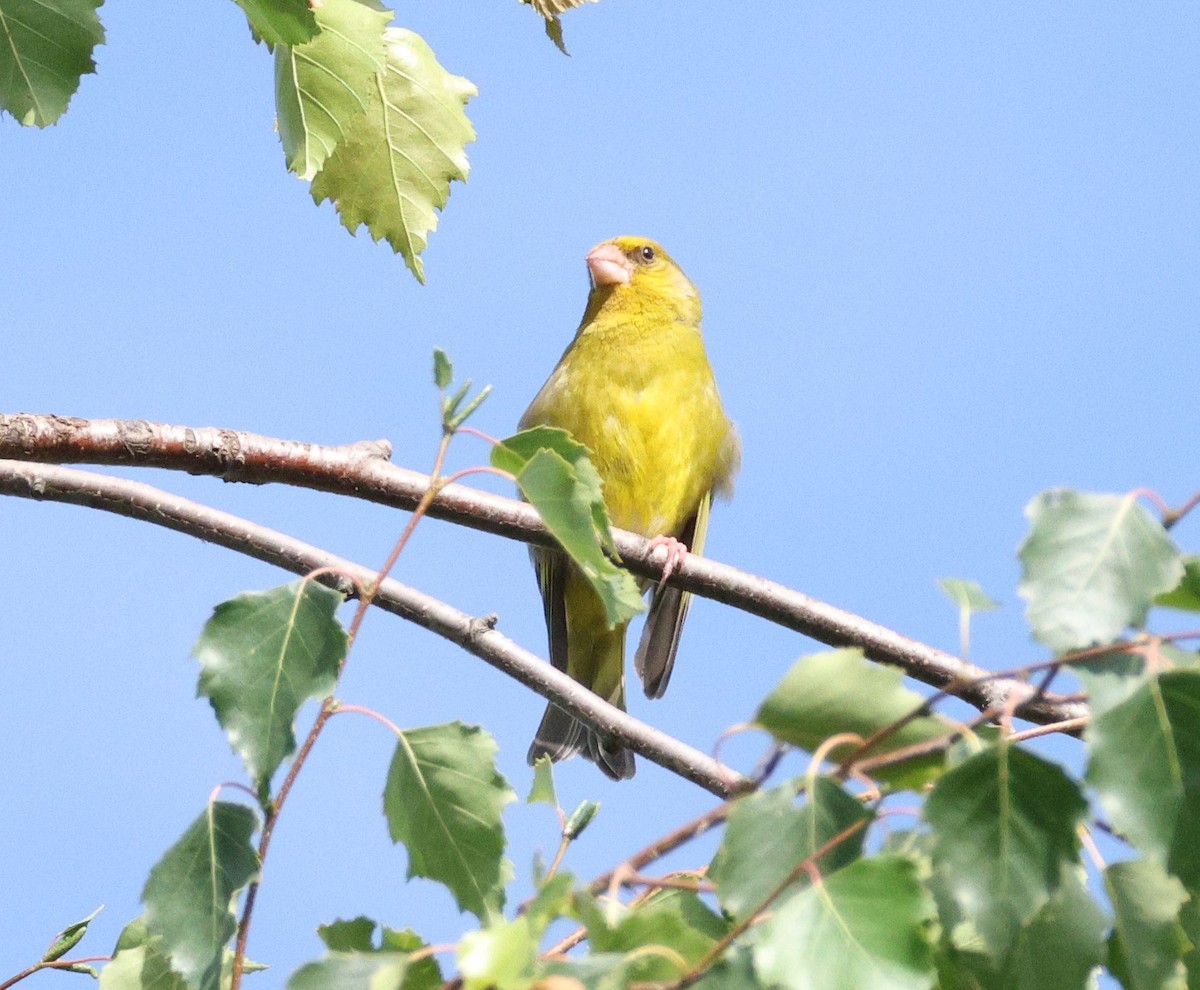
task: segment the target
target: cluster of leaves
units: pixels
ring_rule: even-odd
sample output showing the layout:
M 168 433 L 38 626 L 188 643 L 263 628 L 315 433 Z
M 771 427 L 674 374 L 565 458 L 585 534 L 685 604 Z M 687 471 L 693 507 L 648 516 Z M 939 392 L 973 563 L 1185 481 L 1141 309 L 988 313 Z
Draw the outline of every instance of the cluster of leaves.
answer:
M 1088 763 L 1081 780 L 1013 735 L 1007 713 L 987 711 L 970 727 L 939 715 L 892 670 L 869 662 L 855 649 L 801 657 L 761 705 L 753 721 L 779 744 L 818 752 L 806 774 L 730 801 L 712 816 L 726 822 L 722 843 L 709 865 L 659 881 L 626 874 L 644 892 L 626 902 L 612 895 L 619 886 L 582 885 L 559 864 L 596 809 L 588 802 L 562 823 L 562 845 L 549 871 L 535 865 L 535 895 L 517 910 L 505 910 L 511 879 L 502 812 L 517 795 L 495 766 L 496 744 L 484 729 L 459 723 L 396 730 L 396 748 L 382 788 L 388 834 L 406 849 L 409 874 L 438 881 L 479 922 L 455 946 L 456 972 L 466 990 L 693 985 L 710 988 L 914 988 L 1084 988 L 1102 966 L 1127 989 L 1182 988 L 1200 980 L 1200 656 L 1141 630 L 1153 604 L 1200 612 L 1200 559 L 1185 557 L 1136 497 L 1054 491 L 1031 502 L 1022 589 L 1034 635 L 1058 652 L 1037 670 L 1071 669 L 1088 688 L 1092 714 L 1083 738 Z M 152 869 L 142 894 L 146 912 L 128 925 L 99 979 L 104 990 L 219 990 L 254 968 L 234 952 L 237 904 L 256 884 L 263 838 L 291 780 L 272 792 L 272 782 L 298 751 L 294 720 L 307 699 L 324 698 L 321 718 L 336 712 L 335 691 L 349 640 L 336 615 L 342 596 L 307 578 L 269 591 L 245 593 L 217 607 L 195 647 L 200 688 L 245 766 L 257 807 L 214 798 Z M 326 954 L 291 975 L 289 990 L 426 990 L 445 977 L 433 951 L 416 932 L 360 917 L 319 927 Z M 592 466 L 569 437 L 539 434 L 513 437 L 496 447 L 495 462 L 515 475 L 562 541 L 587 566 L 610 540 Z M 449 435 L 477 405 L 463 388 L 449 395 L 450 363 L 440 354 L 434 364 Z M 965 616 L 994 605 L 971 581 L 943 583 Z M 1129 860 L 1105 866 L 1090 836 L 1097 827 L 1114 834 L 1129 851 Z M 66 928 L 36 968 L 54 965 L 82 937 L 90 918 Z M 545 946 L 548 931 L 566 918 L 587 952 Z M 557 806 L 550 765 L 537 766 L 529 799 Z M 624 572 L 590 570 L 621 616 Z M 881 827 L 892 816 L 912 818 L 911 828 Z
M 449 195 L 451 181 L 466 181 L 469 168 L 465 148 L 476 136 L 464 108 L 476 91 L 472 82 L 444 70 L 425 41 L 412 31 L 390 25 L 395 13 L 375 0 L 235 0 L 245 13 L 253 36 L 273 53 L 278 130 L 289 170 L 310 183 L 315 202 L 333 201 L 345 227 L 353 233 L 363 225 L 375 240 L 386 240 L 420 281 L 424 278 L 421 254 Z M 106 37 L 97 11 L 103 0 L 0 0 L 0 108 L 25 125 L 44 127 L 59 121 L 84 75 L 95 71 L 94 50 Z M 531 0 L 558 44 L 562 42 L 558 13 L 578 3 L 567 0 Z

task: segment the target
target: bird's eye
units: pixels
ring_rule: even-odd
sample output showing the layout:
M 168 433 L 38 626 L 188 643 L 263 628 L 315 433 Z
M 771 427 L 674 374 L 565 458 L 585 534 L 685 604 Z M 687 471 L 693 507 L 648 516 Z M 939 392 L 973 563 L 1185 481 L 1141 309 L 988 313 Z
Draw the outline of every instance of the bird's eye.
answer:
M 645 246 L 641 247 L 638 253 L 641 261 L 647 263 L 651 262 L 655 259 L 656 255 L 654 248 L 646 244 Z

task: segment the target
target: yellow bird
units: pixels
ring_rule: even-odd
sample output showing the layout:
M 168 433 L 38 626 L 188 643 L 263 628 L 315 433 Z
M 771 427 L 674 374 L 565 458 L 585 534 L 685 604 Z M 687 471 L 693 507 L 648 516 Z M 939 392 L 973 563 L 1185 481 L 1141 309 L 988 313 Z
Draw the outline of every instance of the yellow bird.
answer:
M 604 497 L 613 525 L 651 537 L 668 550 L 667 567 L 671 570 L 689 550 L 701 553 L 713 494 L 729 497 L 740 459 L 740 444 L 734 427 L 725 414 L 701 336 L 701 301 L 696 287 L 658 244 L 642 237 L 621 236 L 595 246 L 586 257 L 592 285 L 586 309 L 574 339 L 520 421 L 522 430 L 543 424 L 563 428 L 588 447 L 604 486 Z M 540 549 L 532 552 L 544 604 L 551 662 L 574 679 L 623 710 L 625 703 L 624 654 L 627 624 L 609 628 L 602 603 L 574 564 L 562 553 Z M 668 686 L 690 595 L 664 583 L 654 590 L 634 664 L 649 698 L 660 698 Z M 615 780 L 629 778 L 636 772 L 632 754 L 550 704 L 527 755 L 531 764 L 541 755 L 559 760 L 581 752 Z

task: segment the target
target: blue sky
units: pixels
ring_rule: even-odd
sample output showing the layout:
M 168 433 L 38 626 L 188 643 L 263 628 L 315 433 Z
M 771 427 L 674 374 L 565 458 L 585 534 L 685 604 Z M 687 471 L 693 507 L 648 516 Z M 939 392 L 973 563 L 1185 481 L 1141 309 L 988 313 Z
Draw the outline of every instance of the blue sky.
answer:
M 1045 657 L 1029 639 L 1015 589 L 1025 502 L 1051 485 L 1118 492 L 1146 484 L 1177 505 L 1197 487 L 1193 425 L 1200 346 L 1200 9 L 1186 3 L 756 4 L 607 0 L 563 17 L 570 59 L 549 45 L 534 14 L 514 2 L 405 5 L 396 21 L 423 34 L 446 67 L 476 82 L 471 181 L 457 186 L 425 258 L 428 286 L 418 286 L 388 248 L 350 237 L 286 170 L 273 128 L 272 67 L 233 4 L 111 4 L 102 10 L 109 37 L 62 123 L 42 133 L 0 121 L 1 404 L 3 409 L 213 425 L 333 444 L 387 436 L 401 465 L 428 468 L 438 434 L 429 353 L 445 347 L 461 375 L 496 387 L 475 424 L 496 436 L 510 430 L 569 340 L 585 304 L 587 248 L 620 232 L 660 239 L 704 293 L 708 350 L 745 451 L 736 500 L 714 512 L 707 553 L 945 648 L 956 648 L 956 614 L 934 585 L 939 576 L 975 577 L 1005 608 L 976 621 L 972 658 L 997 669 Z M 9 584 L 0 624 L 2 848 L 0 977 L 23 968 L 59 927 L 107 904 L 84 948 L 106 953 L 136 904 L 147 869 L 201 809 L 213 785 L 240 775 L 205 702 L 196 700 L 191 646 L 215 602 L 287 575 L 159 529 L 79 509 L 9 500 L 0 505 L 0 548 Z M 272 846 L 250 951 L 275 969 L 254 984 L 279 985 L 294 966 L 319 954 L 315 925 L 362 912 L 444 942 L 467 927 L 441 888 L 405 880 L 405 856 L 387 840 L 379 799 L 392 742 L 376 722 L 339 716 L 303 775 Z M 542 700 L 427 633 L 380 614 L 368 621 L 340 695 L 411 727 L 460 717 L 496 734 L 501 770 L 525 794 L 524 755 Z M 634 691 L 632 711 L 701 748 L 744 719 L 810 641 L 702 601 L 692 611 L 669 695 L 653 704 Z M 544 654 L 541 608 L 523 547 L 438 523 L 424 523 L 396 575 L 472 613 L 498 612 L 507 635 Z M 364 563 L 381 562 L 405 522 L 401 514 L 315 494 L 142 472 L 139 477 L 284 530 Z M 566 865 L 591 877 L 713 802 L 643 761 L 635 781 L 615 786 L 576 760 L 557 774 L 563 804 L 596 797 L 604 807 Z M 536 848 L 552 855 L 558 827 L 546 807 L 513 807 L 507 815 L 521 895 Z M 762 740 L 741 737 L 723 751 L 732 763 L 750 766 Z M 452 465 L 484 463 L 486 448 L 462 437 Z M 1188 519 L 1175 534 L 1184 547 L 1200 545 L 1200 526 Z M 673 865 L 703 863 L 713 843 L 687 848 Z

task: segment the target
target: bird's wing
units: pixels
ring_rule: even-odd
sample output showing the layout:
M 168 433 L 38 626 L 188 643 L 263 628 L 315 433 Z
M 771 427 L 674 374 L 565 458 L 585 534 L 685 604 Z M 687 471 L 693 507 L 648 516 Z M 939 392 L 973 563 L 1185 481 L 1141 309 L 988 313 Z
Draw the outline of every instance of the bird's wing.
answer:
M 562 552 L 531 548 L 530 555 L 535 569 L 542 598 L 548 635 L 550 659 L 554 667 L 568 673 L 568 650 L 565 588 L 569 561 Z
M 690 604 L 691 594 L 671 585 L 655 589 L 635 658 L 635 667 L 642 680 L 646 696 L 654 699 L 662 697 L 667 688 L 674 663 L 683 624 Z M 692 518 L 684 527 L 678 537 L 688 548 L 689 552 L 702 553 L 711 505 L 711 493 L 706 493 Z

